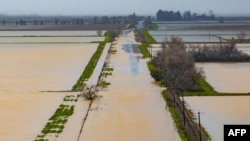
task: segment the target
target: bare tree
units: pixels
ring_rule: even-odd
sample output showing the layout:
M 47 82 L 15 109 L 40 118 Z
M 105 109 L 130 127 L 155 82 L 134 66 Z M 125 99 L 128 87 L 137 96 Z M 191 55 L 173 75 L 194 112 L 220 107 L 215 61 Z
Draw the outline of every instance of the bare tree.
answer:
M 250 56 L 243 52 L 238 50 L 235 45 L 235 43 L 226 43 L 224 44 L 216 44 L 208 46 L 209 45 L 202 45 L 204 46 L 199 45 L 193 46 L 195 45 L 190 45 L 188 50 L 193 56 L 196 62 L 213 62 L 217 61 L 224 62 L 235 62 L 250 61 Z
M 240 33 L 237 34 L 237 38 L 238 38 L 240 42 L 244 42 L 245 38 L 246 40 L 247 35 L 246 31 L 242 30 L 238 32 Z
M 97 34 L 98 36 L 102 36 L 102 30 L 97 30 Z
M 83 91 L 82 95 L 87 99 L 89 100 L 93 100 L 97 95 L 96 94 L 97 89 L 96 91 L 96 86 L 92 85 L 93 86 L 86 86 L 84 90 Z
M 163 46 L 162 51 L 157 54 L 157 56 L 152 59 L 152 63 L 161 71 L 158 71 L 162 77 L 162 79 L 165 85 L 167 85 L 168 89 L 172 90 L 173 91 L 184 91 L 189 90 L 196 84 L 197 84 L 198 77 L 200 77 L 199 73 L 196 68 L 194 64 L 194 60 L 192 54 L 186 51 L 186 47 L 185 45 L 180 38 L 174 37 L 171 38 L 171 39 L 162 45 Z

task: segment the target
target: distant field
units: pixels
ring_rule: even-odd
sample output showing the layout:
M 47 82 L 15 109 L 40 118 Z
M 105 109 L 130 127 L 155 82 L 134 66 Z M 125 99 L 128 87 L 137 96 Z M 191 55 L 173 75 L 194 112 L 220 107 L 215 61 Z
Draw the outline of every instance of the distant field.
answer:
M 3 31 L 11 31 L 9 30 L 18 31 L 25 31 L 30 30 L 28 31 L 37 30 L 106 30 L 121 29 L 125 27 L 125 24 L 95 24 L 77 25 L 56 25 L 50 24 L 52 25 L 42 25 L 38 26 L 30 25 L 19 26 L 13 25 L 7 26 L 9 25 L 4 26 L 0 26 L 0 30 Z
M 170 39 L 172 35 L 173 36 L 177 36 L 183 39 L 184 42 L 195 42 L 200 43 L 204 42 L 208 43 L 211 42 L 215 42 L 226 41 L 226 39 L 233 39 L 231 38 L 237 39 L 237 36 L 241 30 L 245 31 L 246 35 L 246 39 L 250 37 L 250 23 L 249 21 L 241 22 L 226 22 L 222 24 L 217 22 L 201 22 L 196 21 L 198 22 L 162 22 L 158 23 L 158 29 L 149 31 L 149 32 L 157 41 L 158 42 L 162 42 L 166 40 L 166 38 Z

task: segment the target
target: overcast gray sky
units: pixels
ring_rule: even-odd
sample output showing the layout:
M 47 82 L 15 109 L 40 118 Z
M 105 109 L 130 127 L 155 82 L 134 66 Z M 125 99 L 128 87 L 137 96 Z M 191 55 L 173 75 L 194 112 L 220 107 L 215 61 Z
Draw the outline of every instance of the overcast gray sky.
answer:
M 193 12 L 202 13 L 206 12 L 207 14 L 209 10 L 213 10 L 216 15 L 250 15 L 250 0 L 0 0 L 0 14 L 6 14 L 10 15 L 23 14 L 55 15 L 110 15 L 119 15 L 130 14 L 134 12 L 138 15 L 154 15 L 159 9 L 166 10 L 172 10 L 176 11 L 178 10 L 182 12 L 187 10 L 191 10 Z

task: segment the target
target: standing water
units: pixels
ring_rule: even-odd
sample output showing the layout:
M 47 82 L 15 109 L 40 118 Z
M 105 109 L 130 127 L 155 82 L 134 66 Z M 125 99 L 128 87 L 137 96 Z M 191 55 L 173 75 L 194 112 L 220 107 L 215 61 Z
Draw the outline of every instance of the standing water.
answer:
M 153 80 L 150 76 L 146 64 L 146 60 L 131 59 L 136 56 L 132 52 L 128 53 L 121 49 L 125 44 L 128 48 L 128 52 L 131 48 L 130 41 L 134 39 L 132 32 L 129 32 L 128 36 L 119 38 L 115 47 L 117 48 L 117 53 L 111 56 L 111 61 L 110 65 L 114 67 L 114 71 L 112 75 L 105 79 L 112 84 L 106 89 L 108 90 L 97 93 L 102 96 L 98 101 L 98 99 L 93 102 L 92 107 L 85 124 L 79 141 L 98 141 L 102 140 L 123 141 L 136 141 L 140 140 L 145 141 L 179 141 L 181 140 L 176 130 L 170 114 L 165 108 L 165 103 L 161 95 L 162 89 L 155 85 Z

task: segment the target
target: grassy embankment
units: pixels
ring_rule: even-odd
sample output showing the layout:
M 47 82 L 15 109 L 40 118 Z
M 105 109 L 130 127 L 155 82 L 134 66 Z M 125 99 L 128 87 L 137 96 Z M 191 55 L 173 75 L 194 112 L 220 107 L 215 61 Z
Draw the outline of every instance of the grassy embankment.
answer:
M 153 44 L 154 44 L 158 42 L 149 34 L 148 30 L 145 29 L 141 30 L 141 31 L 143 35 L 147 41 L 148 43 Z
M 91 58 L 84 70 L 77 82 L 72 88 L 72 91 L 80 91 L 82 90 L 84 86 L 84 82 L 88 79 L 89 79 L 93 72 L 97 64 L 100 57 L 107 42 L 110 42 L 110 37 L 108 32 L 107 32 L 103 35 L 105 35 L 105 40 L 101 42 L 92 42 L 95 43 L 99 43 L 99 45 L 97 49 Z
M 152 44 L 157 43 L 153 37 L 149 34 L 148 30 L 144 29 L 142 30 L 141 31 L 141 32 L 147 41 L 147 43 L 142 43 L 144 44 L 139 45 L 140 50 L 143 56 L 143 58 L 147 58 L 150 57 L 150 53 L 148 52 L 148 48 L 150 44 Z
M 163 97 L 165 101 L 169 111 L 170 112 L 175 124 L 177 131 L 179 135 L 183 141 L 188 141 L 188 137 L 187 136 L 184 132 L 183 127 L 182 128 L 181 123 L 179 115 L 177 114 L 176 107 L 170 103 L 173 103 L 168 99 L 164 89 L 164 91 L 162 93 L 162 97 Z M 206 81 L 202 79 L 199 80 L 200 84 L 204 90 L 201 92 L 199 93 L 203 94 L 207 94 L 216 93 Z M 156 69 L 154 65 L 150 62 L 148 62 L 147 64 L 148 66 L 148 70 L 149 68 L 150 72 L 154 71 Z M 206 134 L 207 138 L 211 138 L 210 137 L 206 130 L 202 127 L 203 132 Z M 159 86 L 164 87 L 163 83 L 160 81 L 158 81 Z

